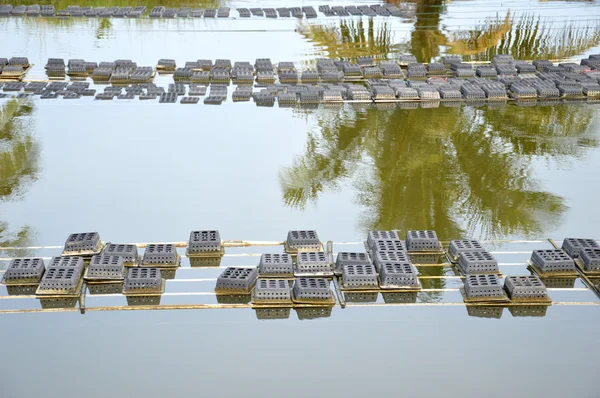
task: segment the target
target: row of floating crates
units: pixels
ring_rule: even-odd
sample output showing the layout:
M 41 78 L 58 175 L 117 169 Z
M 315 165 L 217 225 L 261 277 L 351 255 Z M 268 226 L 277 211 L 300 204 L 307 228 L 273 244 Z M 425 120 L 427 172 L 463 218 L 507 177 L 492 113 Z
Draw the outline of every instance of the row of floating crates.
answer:
M 45 17 L 59 17 L 66 18 L 70 17 L 131 18 L 137 18 L 145 16 L 147 12 L 147 6 L 105 7 L 92 7 L 70 6 L 62 10 L 58 10 L 52 5 L 13 6 L 9 4 L 0 5 L 0 17 L 16 16 Z M 389 17 L 391 16 L 407 18 L 416 15 L 414 6 L 403 4 L 399 7 L 391 4 L 375 5 L 351 6 L 320 6 L 319 11 L 325 16 L 336 16 L 340 17 L 351 16 L 366 16 L 370 17 L 381 16 Z M 152 8 L 148 14 L 149 18 L 226 18 L 230 16 L 231 9 L 227 7 L 215 8 L 193 8 L 189 7 L 173 8 L 168 8 L 164 6 L 157 6 Z M 236 8 L 240 18 L 260 17 L 273 18 L 318 18 L 317 12 L 311 5 L 302 7 L 254 8 Z
M 417 291 L 421 288 L 416 269 L 408 254 L 431 253 L 443 254 L 443 248 L 434 231 L 423 230 L 408 231 L 405 239 L 400 239 L 396 231 L 370 231 L 365 244 L 366 252 L 340 252 L 334 262 L 331 253 L 326 252 L 316 232 L 311 230 L 289 231 L 284 244 L 284 253 L 263 253 L 257 268 L 228 267 L 218 279 L 215 291 L 219 294 L 253 294 L 255 304 L 284 304 L 297 303 L 333 305 L 334 301 L 330 288 L 330 277 L 338 278 L 342 291 L 372 292 L 397 291 Z M 38 284 L 37 293 L 40 297 L 57 296 L 76 296 L 84 279 L 89 282 L 123 282 L 123 293 L 131 295 L 161 294 L 165 288 L 161 270 L 179 267 L 180 257 L 174 244 L 148 244 L 141 260 L 134 244 L 104 244 L 96 232 L 71 234 L 66 242 L 61 256 L 52 258 L 47 268 L 42 258 L 18 258 L 11 260 L 2 282 L 9 285 L 27 285 Z M 460 271 L 465 276 L 464 285 L 465 301 L 470 302 L 549 302 L 544 284 L 536 275 L 506 276 L 501 287 L 497 262 L 478 241 L 470 240 L 452 240 L 449 245 L 447 255 L 452 262 L 458 263 Z M 566 238 L 561 249 L 533 250 L 530 265 L 536 274 L 545 277 L 578 276 L 577 266 L 586 275 L 600 275 L 600 245 L 593 239 Z M 186 250 L 187 257 L 218 257 L 224 255 L 224 248 L 218 231 L 191 231 Z M 90 258 L 89 266 L 85 267 L 84 258 Z

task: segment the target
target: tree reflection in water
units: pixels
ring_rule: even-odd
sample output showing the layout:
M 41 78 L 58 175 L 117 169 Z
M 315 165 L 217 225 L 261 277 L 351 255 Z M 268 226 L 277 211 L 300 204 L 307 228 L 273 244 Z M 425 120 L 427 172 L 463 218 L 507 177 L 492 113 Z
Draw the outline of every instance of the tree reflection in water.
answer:
M 0 203 L 18 200 L 22 197 L 29 184 L 36 180 L 39 169 L 38 162 L 40 153 L 39 144 L 32 135 L 30 126 L 33 107 L 31 102 L 27 100 L 10 100 L 3 103 L 0 107 Z M 0 246 L 26 246 L 32 240 L 32 230 L 30 226 L 23 226 L 18 231 L 10 233 L 8 223 L 0 221 Z M 13 255 L 24 255 L 27 253 L 13 253 Z

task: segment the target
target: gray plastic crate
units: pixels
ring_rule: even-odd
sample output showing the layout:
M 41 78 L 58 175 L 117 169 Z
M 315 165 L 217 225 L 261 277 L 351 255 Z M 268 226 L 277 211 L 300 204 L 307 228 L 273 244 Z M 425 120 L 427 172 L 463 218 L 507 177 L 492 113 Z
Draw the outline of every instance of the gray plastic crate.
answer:
M 542 70 L 544 67 L 548 67 L 548 66 L 552 67 L 553 65 L 553 63 L 551 61 L 547 60 L 534 60 L 532 63 L 532 65 L 536 67 L 538 70 Z
M 69 235 L 65 243 L 63 253 L 76 252 L 81 252 L 85 251 L 92 252 L 98 251 L 101 245 L 100 235 L 96 232 L 87 232 L 85 233 L 76 233 Z
M 288 280 L 282 279 L 257 279 L 256 286 L 254 292 L 254 300 L 261 302 L 270 302 L 274 303 L 291 302 L 291 289 Z
M 417 61 L 416 57 L 414 55 L 408 54 L 403 54 L 405 55 L 400 55 L 398 61 L 400 66 L 408 66 L 409 64 L 416 63 Z
M 523 84 L 519 84 L 515 83 L 511 84 L 510 89 L 511 96 L 515 98 L 533 98 L 537 97 L 537 90 L 531 86 Z
M 519 74 L 522 74 L 535 73 L 537 70 L 536 66 L 526 63 L 520 63 L 516 65 L 516 68 Z
M 433 62 L 434 63 L 429 63 L 427 67 L 427 73 L 431 75 L 445 75 L 446 71 L 446 70 L 445 66 L 441 63 L 437 63 Z
M 410 257 L 407 252 L 401 251 L 382 251 L 376 252 L 373 256 L 373 262 L 379 272 L 381 269 L 381 265 L 387 263 L 411 263 Z
M 316 231 L 314 230 L 296 230 L 288 232 L 286 243 L 287 249 L 305 251 L 319 251 L 322 246 Z
M 15 258 L 10 261 L 4 275 L 4 282 L 15 283 L 15 282 L 38 283 L 43 275 L 45 269 L 45 265 L 42 258 L 27 257 L 29 258 Z
M 108 280 L 116 279 L 119 280 L 124 278 L 124 261 L 123 257 L 118 256 L 96 255 L 92 257 L 86 273 L 86 278 Z
M 465 252 L 476 252 L 487 251 L 477 240 L 451 240 L 449 244 L 449 252 L 453 257 L 457 258 L 460 253 Z
M 497 276 L 492 274 L 487 274 L 485 275 L 471 275 L 466 277 L 464 282 L 465 292 L 467 299 L 481 300 L 490 299 L 501 299 L 505 298 L 505 294 Z
M 586 248 L 600 249 L 600 244 L 593 239 L 581 238 L 565 238 L 562 245 L 561 249 L 571 257 L 575 258 L 579 257 L 580 251 Z
M 485 251 L 477 251 L 473 252 L 469 251 L 464 251 L 459 254 L 458 264 L 462 271 L 467 275 L 474 274 L 499 273 L 498 262 L 491 254 Z
M 548 299 L 547 289 L 541 280 L 536 275 L 527 275 L 525 276 L 506 276 L 504 282 L 504 287 L 510 299 L 522 301 L 531 300 L 541 300 Z
M 178 255 L 174 244 L 150 244 L 146 246 L 146 248 L 142 260 L 142 265 L 163 265 L 174 266 L 178 265 Z
M 373 253 L 380 252 L 387 252 L 396 251 L 405 252 L 407 251 L 407 247 L 405 242 L 400 240 L 375 240 L 369 248 Z
M 442 249 L 441 243 L 439 241 L 436 232 L 432 230 L 411 230 L 407 232 L 406 239 L 406 245 L 408 251 L 413 251 L 417 252 L 422 251 L 438 251 Z
M 178 98 L 178 97 L 177 93 L 173 92 L 167 92 L 169 93 L 164 93 L 160 94 L 159 103 L 176 103 Z
M 250 268 L 228 267 L 223 272 L 217 279 L 216 290 L 226 290 L 250 292 L 258 277 L 258 272 L 257 268 Z
M 547 249 L 545 250 L 535 250 L 532 254 L 531 261 L 541 272 L 575 272 L 575 265 L 573 259 L 566 254 L 563 250 L 557 249 Z
M 401 241 L 397 231 L 392 230 L 388 231 L 369 231 L 367 239 L 367 246 L 371 248 L 375 241 L 384 240 L 397 241 Z
M 584 271 L 600 271 L 600 248 L 582 248 L 579 253 L 582 262 L 584 266 Z
M 59 256 L 57 257 L 53 257 L 50 261 L 47 268 L 73 268 L 83 270 L 84 266 L 84 258 L 80 256 Z
M 342 287 L 350 289 L 365 289 L 372 288 L 377 289 L 379 286 L 377 272 L 375 268 L 372 264 L 344 264 L 342 268 Z
M 418 270 L 409 262 L 385 262 L 380 264 L 379 270 L 380 274 L 381 286 L 383 288 L 420 288 L 421 286 L 418 276 Z
M 476 75 L 480 77 L 495 77 L 497 76 L 497 72 L 495 68 L 490 66 L 478 66 L 476 69 Z
M 262 275 L 293 275 L 293 266 L 292 259 L 290 255 L 286 253 L 276 254 L 267 253 L 263 253 L 261 256 L 259 266 L 259 273 Z
M 137 263 L 138 259 L 138 250 L 136 245 L 130 244 L 107 244 L 104 249 L 102 253 L 103 256 L 115 256 L 122 257 L 125 264 L 133 264 Z
M 164 285 L 160 268 L 153 268 L 141 267 L 139 268 L 133 268 L 129 270 L 125 279 L 123 290 L 123 294 L 134 293 L 132 294 L 141 293 L 163 293 Z
M 332 298 L 332 293 L 329 287 L 329 280 L 322 278 L 318 278 L 300 277 L 295 280 L 293 288 L 294 298 L 295 300 L 322 301 L 330 301 Z
M 218 230 L 205 230 L 203 231 L 192 231 L 189 238 L 188 243 L 187 255 L 206 253 L 220 253 L 222 249 L 221 242 L 220 234 Z
M 76 267 L 48 267 L 41 280 L 40 283 L 38 292 L 43 291 L 47 291 L 59 293 L 61 292 L 66 293 L 75 293 L 74 291 L 77 287 L 81 278 L 83 267 L 80 268 Z
M 333 272 L 331 263 L 328 255 L 324 252 L 302 252 L 298 254 L 297 262 L 295 268 L 295 275 L 329 275 Z

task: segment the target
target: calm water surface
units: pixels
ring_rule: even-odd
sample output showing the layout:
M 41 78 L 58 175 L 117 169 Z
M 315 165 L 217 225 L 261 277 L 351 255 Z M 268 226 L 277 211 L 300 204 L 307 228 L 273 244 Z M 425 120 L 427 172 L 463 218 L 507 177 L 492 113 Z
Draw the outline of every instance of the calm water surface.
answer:
M 600 213 L 597 208 L 600 131 L 600 104 L 581 103 L 552 106 L 446 107 L 409 109 L 346 105 L 336 108 L 301 109 L 259 108 L 252 103 L 232 103 L 230 98 L 221 106 L 183 106 L 120 100 L 101 102 L 89 98 L 76 101 L 0 101 L 0 246 L 61 245 L 69 233 L 97 229 L 104 240 L 115 242 L 184 241 L 192 229 L 218 228 L 224 239 L 283 240 L 289 229 L 316 229 L 322 239 L 335 241 L 334 251 L 361 250 L 361 246 L 338 243 L 362 240 L 370 229 L 435 229 L 441 238 L 526 239 L 573 236 L 599 238 Z M 348 308 L 337 307 L 316 320 L 311 313 L 262 314 L 250 309 L 155 311 L 92 311 L 96 306 L 128 304 L 123 297 L 87 297 L 88 312 L 0 314 L 0 372 L 3 376 L 2 397 L 149 396 L 362 396 L 373 393 L 436 396 L 597 397 L 596 383 L 582 370 L 595 368 L 600 349 L 598 307 L 566 305 L 521 314 L 505 309 L 491 316 L 453 305 L 462 301 L 449 267 L 421 267 L 425 288 L 450 290 L 420 293 L 412 302 L 437 304 L 431 307 L 385 306 L 386 297 L 348 299 Z M 448 53 L 463 55 L 465 60 L 487 61 L 497 53 L 510 53 L 521 59 L 579 59 L 600 51 L 599 2 L 475 1 L 416 1 L 414 18 L 353 18 L 321 17 L 313 20 L 277 19 L 172 20 L 0 19 L 0 57 L 27 56 L 34 65 L 28 75 L 42 77 L 47 57 L 80 58 L 97 62 L 129 57 L 140 65 L 155 65 L 158 58 L 174 58 L 179 63 L 200 58 L 250 61 L 263 56 L 309 68 L 321 57 L 393 56 L 410 51 L 424 63 Z M 221 269 L 192 269 L 186 261 L 167 287 L 167 293 L 210 292 Z M 526 274 L 527 251 L 551 246 L 545 243 L 488 244 L 493 250 L 518 253 L 496 254 L 504 274 Z M 555 302 L 598 302 L 598 298 L 579 280 L 550 292 Z M 168 6 L 233 7 L 273 6 L 268 2 L 168 2 Z M 172 296 L 161 297 L 161 304 L 216 303 L 215 296 Z M 38 299 L 0 299 L 0 310 L 42 308 Z M 0 251 L 2 259 L 18 255 L 58 256 L 60 249 Z M 257 264 L 259 257 L 225 257 L 220 266 Z M 155 5 L 167 2 L 103 2 L 77 2 L 81 5 Z M 260 253 L 263 249 L 245 248 L 227 253 Z M 319 5 L 325 2 L 288 2 L 283 5 Z M 161 75 L 156 81 L 167 85 L 172 79 Z M 60 9 L 74 2 L 53 2 Z M 180 279 L 210 279 L 185 283 Z

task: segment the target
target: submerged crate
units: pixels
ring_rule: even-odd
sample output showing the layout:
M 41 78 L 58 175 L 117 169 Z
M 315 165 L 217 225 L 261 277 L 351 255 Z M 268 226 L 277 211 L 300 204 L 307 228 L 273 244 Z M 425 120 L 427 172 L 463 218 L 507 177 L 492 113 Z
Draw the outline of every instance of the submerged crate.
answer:
M 342 268 L 342 289 L 355 289 L 359 290 L 372 289 L 376 289 L 379 287 L 378 282 L 378 276 L 375 267 L 371 264 L 344 264 Z
M 293 276 L 293 266 L 292 259 L 290 255 L 286 253 L 277 254 L 263 253 L 261 256 L 259 266 L 259 272 L 261 276 Z
M 97 254 L 102 250 L 103 245 L 97 232 L 88 232 L 84 233 L 76 233 L 69 235 L 65 243 L 62 255 L 90 255 Z
M 124 265 L 128 266 L 132 266 L 138 263 L 138 250 L 136 245 L 130 244 L 111 244 L 107 244 L 102 252 L 102 256 L 117 256 L 123 258 Z
M 291 293 L 291 289 L 288 280 L 282 279 L 260 279 L 256 282 L 256 286 L 253 295 L 253 303 L 258 304 L 292 304 Z
M 457 261 L 460 253 L 465 252 L 483 252 L 487 250 L 476 240 L 451 240 L 449 246 L 448 252 L 452 258 L 452 261 Z
M 596 272 L 600 271 L 600 248 L 582 248 L 579 253 L 583 267 L 585 272 Z
M 92 258 L 84 277 L 87 280 L 122 280 L 124 277 L 124 264 L 123 257 L 118 256 L 96 255 L 92 257 Z
M 196 255 L 214 256 L 216 254 L 223 254 L 223 250 L 219 230 L 205 230 L 203 231 L 191 231 L 188 243 L 188 247 L 186 253 L 188 257 Z
M 383 289 L 414 289 L 421 290 L 421 284 L 418 278 L 418 270 L 409 262 L 385 262 L 380 264 L 379 270 L 380 274 L 380 287 Z
M 497 274 L 499 273 L 498 262 L 491 254 L 486 251 L 464 251 L 459 253 L 458 260 L 458 264 L 463 273 L 468 275 L 475 274 L 485 274 L 492 273 Z
M 432 230 L 411 230 L 407 232 L 406 239 L 406 245 L 409 252 L 441 251 L 442 246 L 438 239 L 436 232 Z
M 512 301 L 550 301 L 546 288 L 542 281 L 536 275 L 529 275 L 525 276 L 505 276 L 504 287 L 509 297 Z
M 254 286 L 258 277 L 258 272 L 257 268 L 250 268 L 228 267 L 223 272 L 218 278 L 215 290 L 218 292 L 233 293 L 249 293 Z
M 123 295 L 163 294 L 165 285 L 160 268 L 150 268 L 142 267 L 140 268 L 131 268 L 126 276 L 123 288 Z
M 175 267 L 179 266 L 180 257 L 177 252 L 174 244 L 148 244 L 146 247 L 142 260 L 142 265 L 149 265 L 169 267 Z
M 576 274 L 575 264 L 572 258 L 567 255 L 563 250 L 557 249 L 547 249 L 545 250 L 537 250 L 533 251 L 531 259 L 532 266 L 533 266 L 543 274 L 548 273 L 572 273 Z
M 300 277 L 295 280 L 293 288 L 293 301 L 299 303 L 314 303 L 333 304 L 334 300 L 332 292 L 329 287 L 329 281 L 324 278 L 318 278 Z
M 2 283 L 7 284 L 21 285 L 24 284 L 35 284 L 39 283 L 45 270 L 45 265 L 42 258 L 36 258 L 31 257 L 27 258 L 15 258 L 10 261 L 3 277 Z
M 565 238 L 562 245 L 562 250 L 568 254 L 572 258 L 576 258 L 580 256 L 580 251 L 587 248 L 600 249 L 600 244 L 593 239 L 577 238 Z
M 507 297 L 501 285 L 497 276 L 492 274 L 488 274 L 486 275 L 470 275 L 465 278 L 464 286 L 466 298 L 465 299 L 466 302 L 473 301 L 475 302 L 480 301 L 506 301 Z

